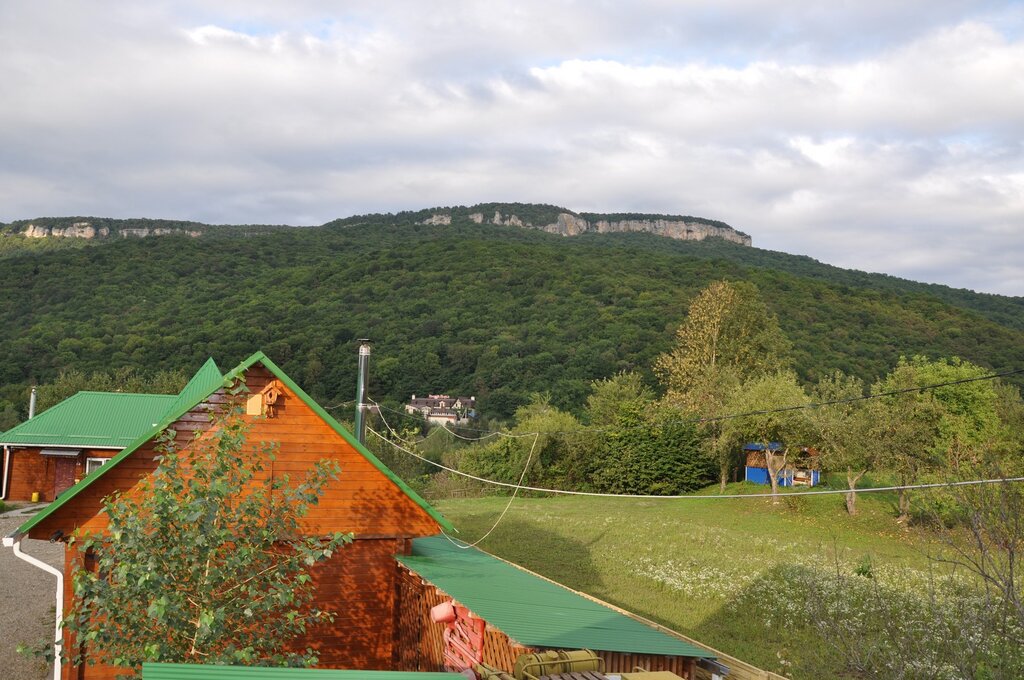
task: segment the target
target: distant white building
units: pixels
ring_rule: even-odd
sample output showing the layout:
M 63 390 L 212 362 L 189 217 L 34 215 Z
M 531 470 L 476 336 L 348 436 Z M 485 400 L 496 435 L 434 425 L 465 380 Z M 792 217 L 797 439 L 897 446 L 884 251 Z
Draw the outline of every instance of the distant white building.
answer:
M 443 394 L 433 394 L 426 397 L 418 397 L 414 394 L 405 406 L 405 410 L 409 413 L 422 415 L 428 422 L 438 424 L 462 425 L 468 423 L 470 419 L 476 417 L 475 404 L 475 396 L 465 397 L 453 397 Z

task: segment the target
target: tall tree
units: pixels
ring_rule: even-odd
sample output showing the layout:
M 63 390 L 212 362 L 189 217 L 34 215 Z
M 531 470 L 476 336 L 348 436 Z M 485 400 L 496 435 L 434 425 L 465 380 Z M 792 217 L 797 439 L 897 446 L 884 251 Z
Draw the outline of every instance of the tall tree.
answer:
M 878 412 L 874 429 L 876 440 L 881 449 L 881 459 L 885 467 L 895 473 L 901 487 L 916 483 L 922 473 L 936 468 L 941 462 L 941 457 L 937 452 L 938 430 L 941 408 L 930 392 L 913 390 L 924 385 L 913 366 L 902 358 L 900 364 L 883 379 L 877 382 L 871 389 L 875 395 L 904 390 L 897 394 L 882 396 L 878 400 L 882 407 Z M 907 523 L 910 519 L 910 495 L 908 489 L 902 488 L 898 491 L 898 522 Z
M 820 459 L 824 468 L 845 474 L 848 491 L 845 497 L 847 512 L 852 515 L 856 514 L 856 486 L 863 476 L 874 467 L 880 453 L 874 430 L 878 421 L 877 405 L 875 401 L 860 400 L 865 394 L 865 388 L 861 380 L 838 371 L 819 381 L 813 390 L 812 398 L 815 403 L 823 404 L 805 412 L 820 452 Z
M 337 476 L 336 464 L 323 460 L 294 483 L 283 477 L 270 482 L 264 470 L 273 458 L 273 448 L 245 442 L 246 425 L 236 410 L 215 422 L 211 433 L 178 450 L 170 433 L 162 439 L 160 465 L 129 494 L 115 494 L 104 502 L 109 524 L 105 533 L 72 536 L 78 550 L 95 557 L 96 569 L 79 568 L 73 575 L 75 602 L 65 621 L 65 629 L 88 648 L 88 662 L 109 664 L 129 672 L 147 660 L 252 665 L 311 665 L 317 661 L 314 650 L 292 651 L 288 644 L 313 624 L 330 620 L 333 614 L 309 606 L 313 596 L 309 567 L 329 557 L 352 536 L 304 537 L 300 522 L 327 482 Z M 64 645 L 72 663 L 79 663 L 80 645 Z
M 1012 454 L 1020 449 L 1014 441 L 1019 416 L 1014 407 L 1002 402 L 1017 392 L 992 380 L 973 380 L 987 376 L 989 370 L 957 358 L 930 359 L 921 355 L 908 359 L 902 357 L 897 366 L 873 388 L 875 392 L 910 390 L 905 393 L 884 398 L 887 410 L 879 415 L 878 422 L 882 427 L 878 440 L 886 443 L 888 465 L 899 475 L 901 484 L 913 484 L 923 472 L 943 470 L 953 471 L 965 466 L 976 466 L 992 456 L 1008 458 L 996 462 L 1003 467 L 1012 466 Z M 906 489 L 899 492 L 899 521 L 906 522 L 910 517 L 910 496 Z M 912 388 L 939 385 L 926 391 Z
M 788 365 L 789 343 L 778 324 L 777 318 L 770 312 L 752 283 L 717 281 L 704 288 L 692 301 L 686 319 L 677 331 L 675 348 L 657 359 L 655 369 L 666 389 L 665 403 L 690 416 L 706 418 L 722 415 L 727 402 L 745 380 L 779 370 Z M 722 428 L 717 420 L 701 424 L 700 431 L 706 442 L 706 451 L 719 467 L 720 482 L 723 492 L 736 451 L 721 442 Z
M 722 421 L 721 443 L 737 451 L 746 442 L 755 442 L 762 446 L 773 496 L 773 504 L 778 504 L 778 476 L 786 467 L 791 454 L 807 444 L 811 437 L 807 418 L 801 409 L 784 410 L 790 407 L 801 407 L 810 403 L 807 394 L 798 384 L 794 373 L 787 371 L 780 371 L 751 378 L 732 394 L 725 405 L 730 414 L 746 414 Z

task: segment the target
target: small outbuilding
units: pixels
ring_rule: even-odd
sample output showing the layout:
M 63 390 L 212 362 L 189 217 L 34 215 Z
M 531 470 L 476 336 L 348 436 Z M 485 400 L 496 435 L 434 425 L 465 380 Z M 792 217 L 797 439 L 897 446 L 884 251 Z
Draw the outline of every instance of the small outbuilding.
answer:
M 3 447 L 3 472 L 1 501 L 51 501 L 87 475 L 100 467 L 142 434 L 152 429 L 177 396 L 110 392 L 82 391 L 0 435 L 0 443 Z
M 809 447 L 803 447 L 788 461 L 786 465 L 778 474 L 778 484 L 783 487 L 800 486 L 816 486 L 820 479 L 820 471 L 818 463 L 818 451 Z M 765 454 L 765 445 L 760 443 L 748 443 L 742 448 L 745 455 L 745 481 L 767 485 L 771 483 Z M 773 452 L 782 450 L 783 446 L 780 442 L 770 442 L 768 451 Z
M 455 542 L 444 535 L 413 539 L 411 554 L 400 555 L 399 599 L 404 603 L 398 626 L 399 667 L 406 670 L 435 670 L 442 667 L 458 670 L 480 664 L 510 671 L 522 655 L 550 650 L 592 650 L 601 659 L 604 673 L 627 673 L 640 667 L 648 671 L 668 671 L 684 678 L 694 678 L 697 661 L 716 658 L 716 654 L 672 632 L 470 546 Z M 445 624 L 432 619 L 430 610 L 451 601 L 453 614 Z

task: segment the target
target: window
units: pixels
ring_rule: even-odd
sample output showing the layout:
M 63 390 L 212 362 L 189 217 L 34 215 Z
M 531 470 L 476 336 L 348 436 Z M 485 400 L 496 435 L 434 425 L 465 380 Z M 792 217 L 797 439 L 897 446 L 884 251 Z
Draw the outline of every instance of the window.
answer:
M 92 472 L 108 462 L 109 458 L 95 458 L 91 457 L 86 459 L 86 469 L 85 471 L 87 475 L 92 473 Z

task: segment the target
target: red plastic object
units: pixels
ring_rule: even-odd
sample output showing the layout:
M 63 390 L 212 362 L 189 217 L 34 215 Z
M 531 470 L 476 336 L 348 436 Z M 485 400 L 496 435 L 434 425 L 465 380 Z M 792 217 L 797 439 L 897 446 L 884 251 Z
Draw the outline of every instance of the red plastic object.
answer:
M 447 601 L 439 604 L 431 608 L 430 613 L 430 617 L 432 621 L 440 623 L 451 623 L 455 621 L 456 615 L 455 609 L 451 601 Z
M 444 659 L 446 667 L 453 670 L 460 671 L 474 666 L 483 661 L 483 646 L 486 623 L 483 619 L 475 617 L 465 607 L 454 607 L 454 619 L 448 623 L 443 635 L 445 647 L 444 652 Z

